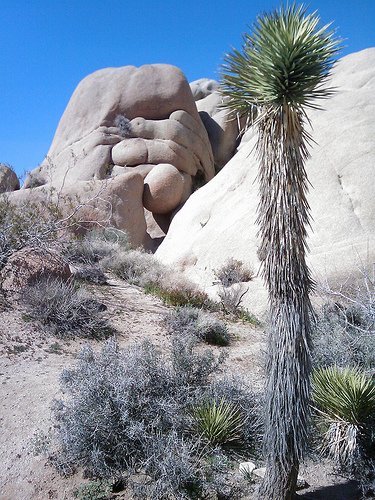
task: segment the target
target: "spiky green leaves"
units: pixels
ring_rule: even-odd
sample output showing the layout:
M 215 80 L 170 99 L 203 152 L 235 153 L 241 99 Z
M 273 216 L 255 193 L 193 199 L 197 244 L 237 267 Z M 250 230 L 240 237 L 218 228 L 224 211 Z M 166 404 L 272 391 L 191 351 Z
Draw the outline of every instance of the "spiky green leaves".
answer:
M 344 420 L 352 424 L 361 425 L 371 416 L 375 417 L 375 382 L 358 369 L 351 368 L 343 369 L 336 367 L 328 367 L 314 372 L 313 377 L 313 399 L 318 408 L 328 416 L 332 418 Z
M 319 422 L 323 431 L 322 449 L 326 451 L 335 459 L 344 464 L 349 463 L 359 454 L 359 444 L 371 420 L 375 418 L 375 382 L 358 369 L 341 369 L 337 367 L 329 367 L 315 371 L 313 375 L 313 401 L 316 407 Z
M 222 399 L 218 402 L 214 400 L 210 401 L 206 401 L 194 408 L 192 414 L 197 426 L 198 432 L 208 440 L 212 445 L 223 444 L 239 440 L 245 421 L 244 415 L 237 406 Z
M 315 107 L 314 101 L 319 98 L 326 98 L 332 94 L 332 90 L 324 86 L 339 48 L 339 43 L 329 25 L 319 27 L 320 19 L 316 13 L 307 14 L 304 6 L 291 5 L 259 17 L 255 23 L 251 34 L 245 34 L 242 52 L 236 49 L 226 56 L 222 77 L 222 93 L 229 97 L 229 107 L 243 113 L 251 111 L 253 106 L 261 106 L 270 105 L 278 107 L 285 105 L 298 108 L 306 106 Z

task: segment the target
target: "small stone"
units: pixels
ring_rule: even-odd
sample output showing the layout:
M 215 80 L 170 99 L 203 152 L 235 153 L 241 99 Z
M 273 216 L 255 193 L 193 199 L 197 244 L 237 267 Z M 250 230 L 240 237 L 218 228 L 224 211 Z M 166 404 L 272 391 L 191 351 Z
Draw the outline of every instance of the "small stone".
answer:
M 266 467 L 261 467 L 263 468 L 258 468 L 253 470 L 253 474 L 261 478 L 264 478 L 266 469 L 264 468 Z
M 250 474 L 256 469 L 256 465 L 252 462 L 241 462 L 239 465 L 239 471 L 244 474 Z

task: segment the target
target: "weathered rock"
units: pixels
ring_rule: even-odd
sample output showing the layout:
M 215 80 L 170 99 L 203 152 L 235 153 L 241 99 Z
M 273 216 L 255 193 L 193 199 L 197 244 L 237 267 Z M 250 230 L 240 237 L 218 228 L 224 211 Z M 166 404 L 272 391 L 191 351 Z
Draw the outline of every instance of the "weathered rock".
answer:
M 358 261 L 373 262 L 375 258 L 375 200 L 374 193 L 375 163 L 375 101 L 375 49 L 369 49 L 344 57 L 336 66 L 331 84 L 338 89 L 336 95 L 323 103 L 324 111 L 314 110 L 309 113 L 314 129 L 313 137 L 316 142 L 311 149 L 311 156 L 306 165 L 309 178 L 312 184 L 308 198 L 311 206 L 313 222 L 308 242 L 310 249 L 308 261 L 315 278 L 343 279 L 356 270 Z M 214 279 L 213 270 L 222 266 L 228 258 L 233 257 L 242 261 L 257 271 L 260 264 L 257 253 L 259 242 L 257 234 L 256 214 L 258 202 L 258 185 L 257 180 L 258 162 L 253 151 L 254 135 L 213 180 L 194 193 L 173 219 L 167 236 L 157 251 L 156 256 L 163 262 L 184 271 L 188 277 L 215 295 L 216 289 L 212 284 Z M 244 305 L 257 314 L 263 312 L 267 305 L 267 296 L 261 277 L 257 276 L 248 286 L 249 290 L 244 299 Z
M 219 85 L 218 82 L 212 79 L 204 78 L 193 81 L 189 84 L 195 101 L 200 100 L 211 94 L 218 89 Z
M 207 95 L 196 103 L 200 116 L 206 128 L 212 148 L 216 170 L 220 170 L 233 156 L 239 143 L 239 139 L 240 133 L 244 124 L 243 120 L 239 122 L 236 116 L 224 107 L 226 99 L 216 90 L 212 93 Z
M 19 180 L 16 174 L 8 165 L 0 163 L 0 194 L 2 193 L 14 191 L 19 189 L 20 185 Z
M 183 174 L 172 165 L 168 164 L 159 164 L 153 168 L 149 174 L 145 178 L 144 183 L 143 204 L 146 209 L 155 214 L 166 214 L 170 212 L 181 203 L 182 198 L 184 191 L 184 184 L 185 180 Z
M 43 187 L 47 190 L 52 190 L 77 193 L 77 186 L 83 187 L 82 182 L 102 181 L 133 172 L 138 173 L 144 178 L 159 164 L 170 164 L 182 174 L 166 178 L 164 182 L 160 179 L 151 196 L 150 185 L 146 186 L 146 207 L 164 214 L 167 209 L 171 212 L 187 199 L 192 189 L 192 176 L 198 175 L 208 182 L 215 174 L 213 154 L 207 132 L 200 118 L 188 83 L 179 69 L 169 65 L 157 64 L 139 67 L 108 68 L 96 72 L 82 80 L 73 94 L 59 124 L 45 162 L 31 173 L 23 185 L 25 189 Z M 139 235 L 141 228 L 145 229 L 146 223 L 144 219 L 132 241 L 141 241 Z M 142 195 L 135 207 L 129 206 L 129 212 L 137 212 L 142 199 Z M 122 229 L 125 224 L 129 230 L 129 221 L 123 222 L 116 216 Z M 168 186 L 168 193 L 160 190 L 162 185 Z M 130 195 L 126 193 L 127 203 L 130 203 Z M 148 238 L 146 231 L 142 238 Z M 176 185 L 170 183 L 174 178 Z
M 175 166 L 185 171 L 182 167 L 183 161 L 190 161 L 190 156 L 195 153 L 194 149 L 181 160 L 179 156 L 183 155 L 178 144 L 172 139 L 175 133 L 167 123 L 172 114 L 177 111 L 188 116 L 197 139 L 198 150 L 202 142 L 209 147 L 207 134 L 198 114 L 189 85 L 184 76 L 178 68 L 163 64 L 154 64 L 138 68 L 131 66 L 99 70 L 82 80 L 73 94 L 59 124 L 45 162 L 31 173 L 24 186 L 29 187 L 34 177 L 38 175 L 38 185 L 50 183 L 58 189 L 63 185 L 67 186 L 81 180 L 104 179 L 111 164 L 126 165 L 134 165 L 146 163 L 174 163 L 167 157 L 163 159 L 163 151 L 167 154 L 172 146 L 174 156 L 179 158 L 180 164 Z M 127 140 L 128 125 L 134 118 L 138 119 L 133 124 L 138 147 L 143 150 L 131 153 L 131 160 L 127 163 L 127 156 L 121 155 L 114 146 Z M 149 160 L 144 154 L 149 150 L 143 139 L 158 142 L 159 135 L 167 142 L 167 148 L 150 146 L 157 161 Z M 199 168 L 211 179 L 213 170 L 212 159 L 199 162 Z M 143 123 L 142 130 L 136 132 L 137 124 Z M 191 135 L 188 129 L 186 136 Z M 118 153 L 121 161 L 117 161 Z M 185 135 L 180 132 L 179 137 Z
M 11 255 L 1 272 L 1 284 L 3 291 L 7 294 L 19 294 L 26 286 L 30 286 L 40 280 L 58 278 L 67 281 L 72 275 L 69 266 L 56 251 L 43 249 L 39 249 L 26 247 L 18 251 Z

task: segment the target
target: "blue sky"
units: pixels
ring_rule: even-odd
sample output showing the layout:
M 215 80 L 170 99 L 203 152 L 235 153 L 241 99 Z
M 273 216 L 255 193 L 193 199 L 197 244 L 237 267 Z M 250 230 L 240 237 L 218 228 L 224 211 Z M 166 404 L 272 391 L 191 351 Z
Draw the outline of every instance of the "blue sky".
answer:
M 281 2 L 261 0 L 189 0 L 140 1 L 124 0 L 0 0 L 0 162 L 8 162 L 20 174 L 37 166 L 47 153 L 58 122 L 75 87 L 84 76 L 98 69 L 110 66 L 137 65 L 159 62 L 174 64 L 182 69 L 190 81 L 203 77 L 218 78 L 218 71 L 224 55 L 231 47 L 240 47 L 242 35 L 258 14 L 276 8 Z M 340 36 L 346 39 L 342 55 L 375 45 L 375 0 L 311 0 L 308 4 L 311 11 L 317 9 L 324 23 L 333 21 Z

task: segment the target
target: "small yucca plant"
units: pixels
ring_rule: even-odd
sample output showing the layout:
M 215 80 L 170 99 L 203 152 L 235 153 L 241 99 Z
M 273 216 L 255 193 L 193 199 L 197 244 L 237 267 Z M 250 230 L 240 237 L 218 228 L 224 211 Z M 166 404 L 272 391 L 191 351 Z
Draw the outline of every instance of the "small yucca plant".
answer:
M 359 452 L 359 441 L 368 424 L 375 417 L 375 382 L 358 369 L 354 368 L 341 369 L 337 367 L 329 367 L 314 371 L 313 377 L 313 400 L 318 418 L 325 426 L 324 439 L 321 447 L 334 458 L 344 465 L 352 462 Z
M 221 399 L 219 402 L 215 400 L 208 400 L 196 406 L 193 410 L 192 414 L 196 424 L 198 432 L 209 441 L 212 445 L 223 444 L 240 440 L 243 427 L 245 422 L 245 418 L 239 407 L 234 404 Z

